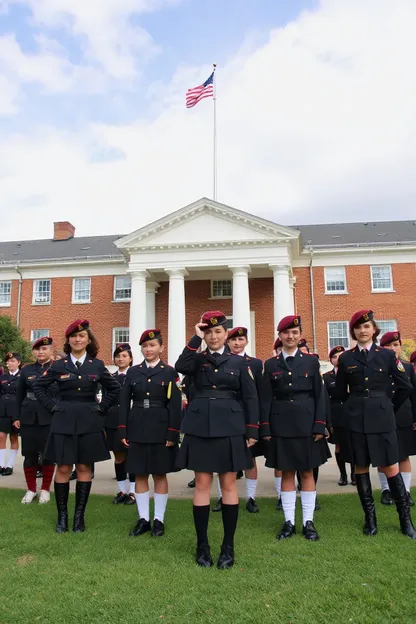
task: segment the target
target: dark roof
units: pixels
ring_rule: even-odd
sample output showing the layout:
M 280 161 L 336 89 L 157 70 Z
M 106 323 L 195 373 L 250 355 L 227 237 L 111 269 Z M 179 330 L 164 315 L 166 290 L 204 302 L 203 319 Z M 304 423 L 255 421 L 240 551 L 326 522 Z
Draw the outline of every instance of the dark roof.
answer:
M 334 247 L 384 245 L 404 245 L 407 243 L 414 244 L 416 241 L 416 221 L 391 221 L 387 222 L 374 222 L 308 225 L 290 226 L 300 231 L 301 235 L 301 240 L 304 247 L 311 246 L 315 248 L 326 247 L 330 248 Z
M 55 241 L 51 239 L 24 241 L 0 242 L 0 264 L 7 263 L 38 262 L 44 260 L 97 259 L 103 258 L 122 258 L 123 254 L 119 250 L 114 243 L 121 235 L 110 235 L 108 236 L 100 236 L 78 237 L 63 241 Z

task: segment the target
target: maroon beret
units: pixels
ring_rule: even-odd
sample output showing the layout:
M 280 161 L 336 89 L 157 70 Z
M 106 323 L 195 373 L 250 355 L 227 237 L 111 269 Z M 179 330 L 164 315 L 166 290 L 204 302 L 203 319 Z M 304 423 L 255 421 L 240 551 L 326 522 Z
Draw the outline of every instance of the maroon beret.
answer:
M 79 332 L 90 329 L 89 328 L 89 320 L 84 320 L 78 319 L 74 321 L 67 327 L 65 334 L 66 338 L 68 338 L 73 335 Z
M 216 310 L 217 311 L 208 311 L 203 314 L 201 322 L 206 324 L 206 328 L 202 329 L 207 329 L 223 325 L 226 326 L 227 322 L 226 316 L 220 311 Z
M 142 334 L 139 340 L 139 345 L 141 345 L 145 342 L 151 340 L 160 338 L 161 334 L 161 333 L 160 329 L 146 329 Z
M 345 352 L 345 348 L 343 346 L 339 345 L 337 345 L 330 350 L 328 358 L 330 359 L 335 355 L 339 353 Z
M 124 351 L 131 351 L 131 347 L 130 344 L 126 343 L 122 343 L 117 345 L 114 351 L 113 357 L 117 356 L 120 353 Z
M 43 346 L 48 346 L 52 345 L 53 341 L 52 337 L 48 336 L 44 336 L 35 341 L 32 345 L 32 350 L 37 349 L 38 349 Z
M 301 338 L 298 343 L 298 348 L 299 348 L 307 346 L 307 340 L 305 338 Z
M 298 327 L 301 328 L 301 317 L 298 315 L 289 315 L 281 319 L 278 325 L 277 330 L 279 332 L 287 330 L 287 329 L 296 328 Z
M 228 332 L 228 339 L 241 336 L 247 338 L 248 331 L 247 328 L 240 326 L 232 328 Z
M 10 359 L 14 358 L 20 361 L 22 361 L 22 359 L 21 355 L 17 352 L 9 352 L 5 355 L 4 360 L 6 362 Z
M 277 337 L 274 343 L 273 349 L 276 350 L 283 347 L 283 344 L 279 337 Z
M 401 337 L 400 332 L 396 331 L 392 331 L 394 332 L 386 332 L 382 337 L 380 341 L 380 346 L 384 347 L 385 346 L 390 344 L 395 341 L 400 341 L 400 345 L 401 343 Z
M 351 330 L 357 326 L 366 322 L 373 320 L 373 318 L 374 314 L 372 310 L 366 309 L 368 310 L 361 310 L 353 314 L 353 315 L 350 320 L 349 326 Z
M 414 352 L 410 354 L 410 358 L 409 358 L 413 365 L 413 362 L 416 362 L 416 351 L 412 351 Z

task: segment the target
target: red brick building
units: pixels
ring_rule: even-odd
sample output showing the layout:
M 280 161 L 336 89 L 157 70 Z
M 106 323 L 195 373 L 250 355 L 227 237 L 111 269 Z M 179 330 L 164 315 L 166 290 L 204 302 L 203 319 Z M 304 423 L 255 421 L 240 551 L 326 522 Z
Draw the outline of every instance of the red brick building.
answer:
M 130 340 L 138 356 L 137 339 L 144 327 L 159 326 L 165 338 L 169 362 L 174 361 L 204 310 L 221 308 L 229 318 L 230 325 L 243 324 L 250 328 L 252 352 L 264 359 L 271 355 L 277 321 L 284 315 L 296 311 L 302 315 L 304 335 L 324 360 L 331 345 L 349 343 L 347 322 L 353 312 L 361 307 L 372 307 L 383 332 L 400 327 L 403 337 L 416 339 L 416 221 L 295 226 L 286 227 L 204 198 L 130 234 L 108 236 L 76 237 L 74 226 L 66 222 L 54 223 L 54 239 L 0 243 L 0 314 L 10 315 L 21 327 L 25 337 L 31 341 L 46 333 L 53 336 L 58 347 L 62 345 L 65 326 L 75 318 L 88 317 L 101 346 L 100 355 L 109 365 L 114 343 Z

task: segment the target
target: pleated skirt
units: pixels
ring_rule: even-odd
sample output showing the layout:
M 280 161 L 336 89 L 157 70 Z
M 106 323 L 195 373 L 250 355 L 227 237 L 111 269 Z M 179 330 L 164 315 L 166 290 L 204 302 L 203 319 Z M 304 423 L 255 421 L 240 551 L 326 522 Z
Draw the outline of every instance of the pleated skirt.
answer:
M 39 453 L 44 455 L 45 448 L 49 437 L 50 425 L 46 425 L 42 426 L 37 423 L 30 425 L 21 425 L 20 433 L 21 437 L 21 452 L 24 457 L 28 457 Z
M 172 447 L 168 447 L 163 443 L 143 443 L 131 442 L 127 451 L 126 466 L 127 472 L 132 473 L 138 476 L 143 475 L 165 475 L 172 472 L 176 472 L 180 470 L 176 464 L 178 452 L 178 444 Z
M 285 471 L 307 471 L 325 464 L 331 456 L 327 442 L 324 438 L 316 442 L 311 437 L 296 437 L 292 438 L 284 437 L 272 436 L 269 445 L 265 464 L 267 467 Z
M 110 459 L 110 456 L 104 431 L 76 435 L 54 433 L 50 433 L 45 448 L 45 457 L 50 461 L 59 465 L 86 464 L 96 463 Z
M 186 434 L 179 450 L 177 462 L 177 466 L 181 469 L 188 469 L 197 472 L 217 473 L 221 474 L 249 469 L 253 466 L 253 458 L 250 451 L 246 444 L 246 438 L 243 436 L 237 436 L 210 438 L 205 438 Z

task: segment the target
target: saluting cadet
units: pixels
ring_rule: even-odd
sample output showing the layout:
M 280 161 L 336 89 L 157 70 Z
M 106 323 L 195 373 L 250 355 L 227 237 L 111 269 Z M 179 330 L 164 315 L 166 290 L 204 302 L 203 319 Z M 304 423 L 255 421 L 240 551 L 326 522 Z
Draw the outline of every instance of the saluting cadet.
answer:
M 131 473 L 127 481 L 127 475 L 125 462 L 126 456 L 126 448 L 119 438 L 118 428 L 119 422 L 119 405 L 114 405 L 108 411 L 106 417 L 105 429 L 108 447 L 114 454 L 115 463 L 114 463 L 117 486 L 117 494 L 113 500 L 113 504 L 121 504 L 128 505 L 135 504 L 135 475 Z M 133 362 L 133 358 L 131 347 L 127 342 L 116 346 L 113 356 L 114 363 L 119 369 L 111 375 L 117 380 L 121 387 L 124 385 L 127 373 Z
M 34 394 L 39 403 L 53 415 L 49 438 L 45 450 L 45 457 L 57 465 L 55 480 L 55 495 L 58 513 L 56 533 L 68 532 L 68 509 L 69 481 L 72 467 L 75 463 L 77 475 L 75 510 L 73 528 L 73 532 L 83 532 L 85 528 L 84 515 L 91 487 L 91 463 L 104 461 L 110 458 L 104 432 L 105 414 L 111 406 L 117 403 L 121 386 L 111 375 L 102 361 L 96 358 L 98 351 L 98 344 L 90 329 L 89 320 L 77 320 L 69 325 L 65 333 L 66 341 L 64 345 L 65 359 L 54 362 L 34 384 Z M 57 388 L 57 395 L 52 399 L 47 390 L 55 381 Z M 98 384 L 105 390 L 101 403 L 97 401 Z
M 136 537 L 150 531 L 153 537 L 160 537 L 164 535 L 164 518 L 168 497 L 168 483 L 166 475 L 176 470 L 176 461 L 180 430 L 182 397 L 179 379 L 174 368 L 161 361 L 163 346 L 160 329 L 147 329 L 141 336 L 139 341 L 144 359 L 142 363 L 129 369 L 121 394 L 119 418 L 119 429 L 122 442 L 128 449 L 126 466 L 128 470 L 136 475 L 135 495 L 138 512 L 138 522 L 130 532 L 130 536 Z M 154 516 L 153 527 L 150 523 L 150 512 L 149 475 L 152 475 L 154 483 Z
M 257 393 L 253 374 L 243 359 L 230 353 L 226 346 L 227 332 L 225 315 L 219 311 L 210 311 L 205 313 L 195 327 L 195 334 L 191 339 L 176 363 L 176 368 L 179 373 L 193 376 L 194 391 L 182 424 L 182 431 L 185 435 L 178 456 L 178 466 L 195 471 L 196 483 L 194 498 L 193 513 L 197 539 L 196 561 L 201 567 L 213 566 L 208 539 L 208 527 L 210 511 L 210 493 L 214 472 L 219 474 L 223 500 L 221 509 L 224 531 L 224 537 L 217 566 L 220 570 L 234 566 L 234 538 L 238 517 L 238 497 L 235 473 L 252 467 L 252 458 L 249 448 L 257 442 L 259 415 Z M 208 348 L 201 353 L 196 353 L 204 338 Z
M 331 435 L 329 441 L 335 445 L 335 456 L 340 475 L 338 485 L 343 486 L 348 485 L 348 478 L 346 470 L 346 464 L 342 456 L 341 449 L 342 444 L 348 444 L 346 430 L 343 426 L 342 412 L 343 404 L 336 396 L 335 390 L 336 378 L 338 367 L 338 360 L 340 356 L 345 350 L 344 346 L 338 345 L 330 350 L 328 358 L 334 368 L 323 375 L 324 383 L 330 399 L 331 429 Z M 351 484 L 355 486 L 355 479 L 353 465 L 351 465 L 350 475 L 351 477 Z
M 281 498 L 281 489 L 282 475 L 282 471 L 274 469 L 276 493 L 277 497 L 276 510 L 281 511 L 283 510 Z M 277 337 L 274 344 L 273 349 L 273 353 L 274 357 L 278 357 L 283 347 L 282 341 Z
M 409 456 L 416 454 L 416 376 L 413 365 L 400 359 L 402 345 L 401 336 L 399 331 L 385 333 L 380 340 L 380 346 L 387 348 L 393 351 L 397 359 L 401 361 L 405 370 L 408 379 L 412 385 L 413 391 L 411 395 L 395 413 L 396 418 L 399 459 L 399 466 L 406 489 L 410 506 L 415 506 L 410 494 L 411 476 L 411 464 Z M 381 503 L 387 505 L 394 504 L 392 499 L 386 476 L 379 467 L 378 474 L 382 491 L 381 498 Z M 392 396 L 394 392 L 394 381 L 391 386 Z
M 36 359 L 35 363 L 26 365 L 22 368 L 16 394 L 17 412 L 18 419 L 14 424 L 20 431 L 22 446 L 21 452 L 24 457 L 23 467 L 27 486 L 27 491 L 22 500 L 22 504 L 30 504 L 37 497 L 36 480 L 39 462 L 39 456 L 42 457 L 42 465 L 40 469 L 42 473 L 42 482 L 39 500 L 40 504 L 50 503 L 50 488 L 55 468 L 53 463 L 43 456 L 49 433 L 52 415 L 36 400 L 33 389 L 35 383 L 49 367 L 53 360 L 52 337 L 46 336 L 40 338 L 32 344 L 32 350 Z M 53 399 L 52 387 L 49 394 Z
M 19 353 L 15 352 L 9 352 L 5 357 L 5 362 L 8 372 L 4 373 L 0 376 L 0 474 L 3 476 L 11 476 L 13 473 L 13 467 L 18 451 L 19 446 L 18 439 L 18 430 L 13 423 L 18 419 L 16 399 L 16 392 L 17 386 L 20 376 L 20 370 L 22 359 Z M 7 435 L 10 439 L 10 448 L 7 465 L 5 459 Z
M 376 341 L 380 331 L 373 318 L 373 311 L 367 309 L 356 312 L 350 320 L 350 335 L 358 343 L 354 348 L 341 354 L 338 363 L 338 370 L 336 380 L 336 393 L 340 400 L 344 402 L 343 419 L 350 435 L 350 446 L 356 479 L 357 488 L 365 515 L 364 534 L 371 536 L 377 533 L 376 514 L 369 473 L 369 466 L 381 467 L 387 478 L 390 490 L 398 511 L 402 533 L 416 540 L 416 533 L 411 520 L 409 503 L 403 479 L 399 471 L 398 461 L 399 457 L 395 414 L 412 391 L 412 387 L 406 376 L 405 368 L 392 351 L 377 346 Z M 392 380 L 396 386 L 392 402 L 390 397 Z
M 313 469 L 326 462 L 329 453 L 325 438 L 326 428 L 326 415 L 325 392 L 317 358 L 310 355 L 301 353 L 297 345 L 301 336 L 301 318 L 297 315 L 283 317 L 277 328 L 283 347 L 279 357 L 267 360 L 264 367 L 263 384 L 260 400 L 261 410 L 260 435 L 270 440 L 266 461 L 266 466 L 282 471 L 282 489 L 281 496 L 285 522 L 276 539 L 285 539 L 295 534 L 295 512 L 296 500 L 295 471 L 300 470 L 302 487 L 301 496 L 303 523 L 302 533 L 305 538 L 311 540 L 319 539 L 313 520 L 316 497 L 316 490 Z

